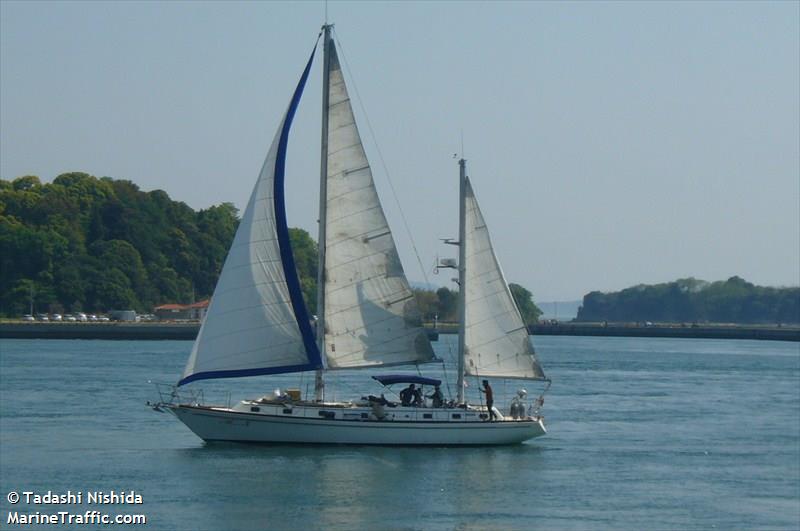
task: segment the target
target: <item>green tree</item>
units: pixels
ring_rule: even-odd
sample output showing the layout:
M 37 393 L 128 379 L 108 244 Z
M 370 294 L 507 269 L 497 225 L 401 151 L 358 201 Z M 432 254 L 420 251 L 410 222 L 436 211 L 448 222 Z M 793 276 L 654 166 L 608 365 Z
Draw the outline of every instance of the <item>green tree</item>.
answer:
M 458 320 L 458 297 L 457 293 L 445 287 L 441 287 L 436 292 L 438 300 L 438 305 L 439 321 L 453 322 Z
M 35 300 L 36 291 L 35 284 L 31 279 L 18 279 L 5 294 L 4 299 L 5 310 L 7 314 L 16 315 L 25 314 L 36 311 Z M 30 309 L 33 304 L 33 310 Z
M 12 182 L 12 188 L 17 191 L 30 190 L 40 187 L 41 183 L 39 177 L 35 176 L 24 176 L 16 179 Z
M 525 324 L 529 325 L 538 322 L 539 318 L 542 314 L 542 311 L 534 303 L 531 292 L 522 286 L 514 283 L 509 283 L 509 289 Z
M 105 311 L 117 309 L 122 310 L 132 309 L 137 306 L 136 297 L 130 283 L 129 279 L 123 272 L 113 267 L 102 272 L 100 276 L 93 285 L 95 292 L 96 305 Z
M 424 289 L 417 289 L 411 288 L 414 295 L 423 321 L 432 321 L 436 318 L 438 318 L 439 308 L 438 306 L 439 300 L 435 291 Z
M 312 314 L 317 314 L 317 281 L 318 259 L 318 249 L 317 244 L 307 231 L 299 228 L 290 228 L 289 233 L 295 265 L 300 282 L 303 295 L 308 311 Z
M 139 253 L 129 242 L 120 240 L 112 240 L 108 241 L 97 241 L 90 246 L 89 251 L 102 265 L 102 270 L 114 275 L 113 271 L 119 271 L 128 278 L 127 286 L 132 289 L 134 296 L 130 302 L 130 308 L 136 309 L 141 312 L 150 310 L 154 301 L 148 300 L 148 291 L 150 284 L 147 273 Z

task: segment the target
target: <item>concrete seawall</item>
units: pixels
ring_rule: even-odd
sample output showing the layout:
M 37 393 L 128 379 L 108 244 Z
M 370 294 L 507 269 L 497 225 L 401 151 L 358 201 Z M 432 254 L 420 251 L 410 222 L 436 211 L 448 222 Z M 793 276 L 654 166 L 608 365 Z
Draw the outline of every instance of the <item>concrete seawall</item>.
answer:
M 122 323 L 118 322 L 106 323 L 69 323 L 59 322 L 49 323 L 20 321 L 0 323 L 0 339 L 91 339 L 126 340 L 194 340 L 199 332 L 200 324 L 195 322 L 179 323 Z M 428 328 L 428 335 L 431 340 L 438 340 L 438 332 Z
M 572 323 L 560 323 L 556 325 L 544 324 L 530 326 L 530 332 L 534 335 L 637 337 L 686 338 L 705 339 L 735 339 L 800 341 L 800 326 L 736 326 L 732 325 L 680 326 L 670 325 L 638 326 L 631 324 Z M 199 330 L 199 323 L 51 323 L 29 322 L 0 322 L 0 338 L 35 339 L 98 339 L 121 340 L 194 340 Z M 456 333 L 457 328 L 454 324 L 440 323 L 438 330 L 428 329 L 430 338 L 436 340 L 439 333 L 448 334 Z
M 532 334 L 537 335 L 599 336 L 624 337 L 688 338 L 701 339 L 737 339 L 760 340 L 800 341 L 800 327 L 754 326 L 711 325 L 705 326 L 680 326 L 658 325 L 654 326 L 616 325 L 566 323 L 554 325 L 534 325 L 529 327 Z
M 0 338 L 33 339 L 98 339 L 121 340 L 194 340 L 199 330 L 199 323 L 65 323 L 12 322 L 8 323 L 0 323 Z
M 540 324 L 529 326 L 529 332 L 534 335 L 596 336 L 621 337 L 687 338 L 700 339 L 738 339 L 761 340 L 800 341 L 800 326 L 775 326 L 719 325 L 685 326 L 664 324 L 651 326 L 638 326 L 634 324 L 571 323 L 560 323 L 558 324 Z M 438 330 L 442 334 L 457 333 L 457 328 L 455 324 L 446 323 L 440 324 Z

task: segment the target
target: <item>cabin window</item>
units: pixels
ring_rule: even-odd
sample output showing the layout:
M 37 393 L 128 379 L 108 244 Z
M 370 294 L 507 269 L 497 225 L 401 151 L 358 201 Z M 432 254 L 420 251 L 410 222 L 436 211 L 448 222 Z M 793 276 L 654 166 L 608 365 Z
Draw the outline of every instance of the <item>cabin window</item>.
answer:
M 461 414 L 452 414 L 452 419 L 461 419 Z
M 334 419 L 335 417 L 335 412 L 331 411 L 319 411 L 318 415 L 321 417 L 328 419 Z
M 433 417 L 434 416 L 430 413 L 425 413 L 424 415 L 423 413 L 423 418 L 426 419 L 432 419 Z
M 282 410 L 283 414 L 292 414 L 292 409 L 286 408 Z
M 250 411 L 253 412 L 260 412 L 260 407 L 255 406 L 251 406 Z
M 368 414 L 366 413 L 361 413 L 360 417 L 363 419 L 368 419 Z
M 478 416 L 482 419 L 484 419 L 488 418 L 488 414 L 481 414 Z

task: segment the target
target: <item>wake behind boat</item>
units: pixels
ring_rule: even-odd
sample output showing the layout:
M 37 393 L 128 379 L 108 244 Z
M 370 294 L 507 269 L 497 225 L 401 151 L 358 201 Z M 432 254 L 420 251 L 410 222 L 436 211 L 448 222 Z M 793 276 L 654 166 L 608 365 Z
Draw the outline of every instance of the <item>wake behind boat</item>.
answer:
M 504 279 L 462 159 L 460 165 L 459 276 L 460 320 L 457 397 L 446 404 L 439 395 L 428 405 L 418 389 L 413 403 L 405 399 L 399 404 L 371 395 L 344 402 L 325 401 L 324 378 L 325 371 L 422 364 L 436 361 L 375 187 L 355 120 L 329 24 L 323 27 L 323 100 L 319 234 L 318 320 L 312 325 L 300 288 L 289 238 L 284 199 L 284 171 L 289 132 L 315 55 L 313 50 L 264 163 L 226 259 L 205 318 L 180 381 L 164 393 L 154 409 L 171 412 L 205 441 L 300 443 L 437 445 L 515 444 L 546 433 L 540 411 L 542 397 L 528 405 L 522 391 L 514 399 L 508 418 L 495 408 L 467 403 L 464 396 L 465 374 L 481 378 L 518 378 L 547 381 L 534 353 L 525 326 Z M 316 371 L 314 399 L 302 398 L 298 389 L 240 402 L 232 407 L 205 405 L 197 392 L 184 399 L 183 386 L 199 380 Z M 407 384 L 438 388 L 441 380 L 401 374 L 373 377 L 384 385 Z

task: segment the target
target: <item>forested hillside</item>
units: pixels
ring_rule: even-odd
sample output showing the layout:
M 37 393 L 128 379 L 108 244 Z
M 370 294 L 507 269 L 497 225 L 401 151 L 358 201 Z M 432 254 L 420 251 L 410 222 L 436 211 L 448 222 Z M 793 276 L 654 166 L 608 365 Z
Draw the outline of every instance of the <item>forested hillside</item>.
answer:
M 230 202 L 196 212 L 184 203 L 172 200 L 163 190 L 144 192 L 130 181 L 94 177 L 84 173 L 67 173 L 59 176 L 51 183 L 43 185 L 37 176 L 24 176 L 10 182 L 0 179 L 0 316 L 18 316 L 29 312 L 32 297 L 35 312 L 103 312 L 113 309 L 131 309 L 146 313 L 159 304 L 170 302 L 188 303 L 211 296 L 238 223 L 237 210 Z M 305 230 L 292 228 L 290 234 L 296 265 L 305 299 L 311 313 L 316 313 L 317 245 Z M 446 288 L 436 291 L 414 290 L 425 320 L 457 321 L 457 293 Z M 510 288 L 527 323 L 535 322 L 541 313 L 534 303 L 530 292 L 521 286 L 511 283 Z
M 612 293 L 591 292 L 585 296 L 576 321 L 599 321 L 632 322 L 636 321 L 741 323 L 754 324 L 800 323 L 800 287 L 778 288 L 757 286 L 735 276 L 726 281 L 708 282 L 692 278 L 682 279 L 673 282 L 654 285 L 640 285 Z
M 65 173 L 46 185 L 33 175 L 7 181 L 0 179 L 0 316 L 17 316 L 29 312 L 31 297 L 36 312 L 103 312 L 113 309 L 132 309 L 147 313 L 158 303 L 198 301 L 211 295 L 238 223 L 237 210 L 230 202 L 196 211 L 184 203 L 172 200 L 163 190 L 144 192 L 130 181 L 94 177 L 84 173 Z M 758 287 L 736 276 L 725 281 L 709 282 L 690 278 L 664 284 L 635 286 L 615 293 L 591 292 L 584 297 L 577 321 L 625 321 L 768 323 L 800 323 L 800 288 Z M 303 229 L 289 229 L 302 288 L 311 314 L 316 312 L 317 243 Z M 457 321 L 457 293 L 444 287 L 436 291 L 414 290 L 425 320 Z M 526 323 L 534 323 L 541 313 L 528 290 L 514 283 L 509 286 Z
M 211 296 L 238 222 L 237 210 L 230 202 L 196 211 L 184 203 L 172 200 L 163 190 L 144 192 L 130 181 L 94 177 L 84 173 L 65 173 L 48 185 L 32 175 L 10 181 L 0 180 L 0 315 L 15 316 L 28 312 L 32 295 L 37 312 L 107 311 L 113 309 L 134 309 L 140 312 L 150 312 L 153 306 L 167 302 L 190 302 Z M 304 230 L 291 229 L 298 269 L 301 274 L 303 289 L 307 296 L 315 291 L 316 251 L 314 242 Z

